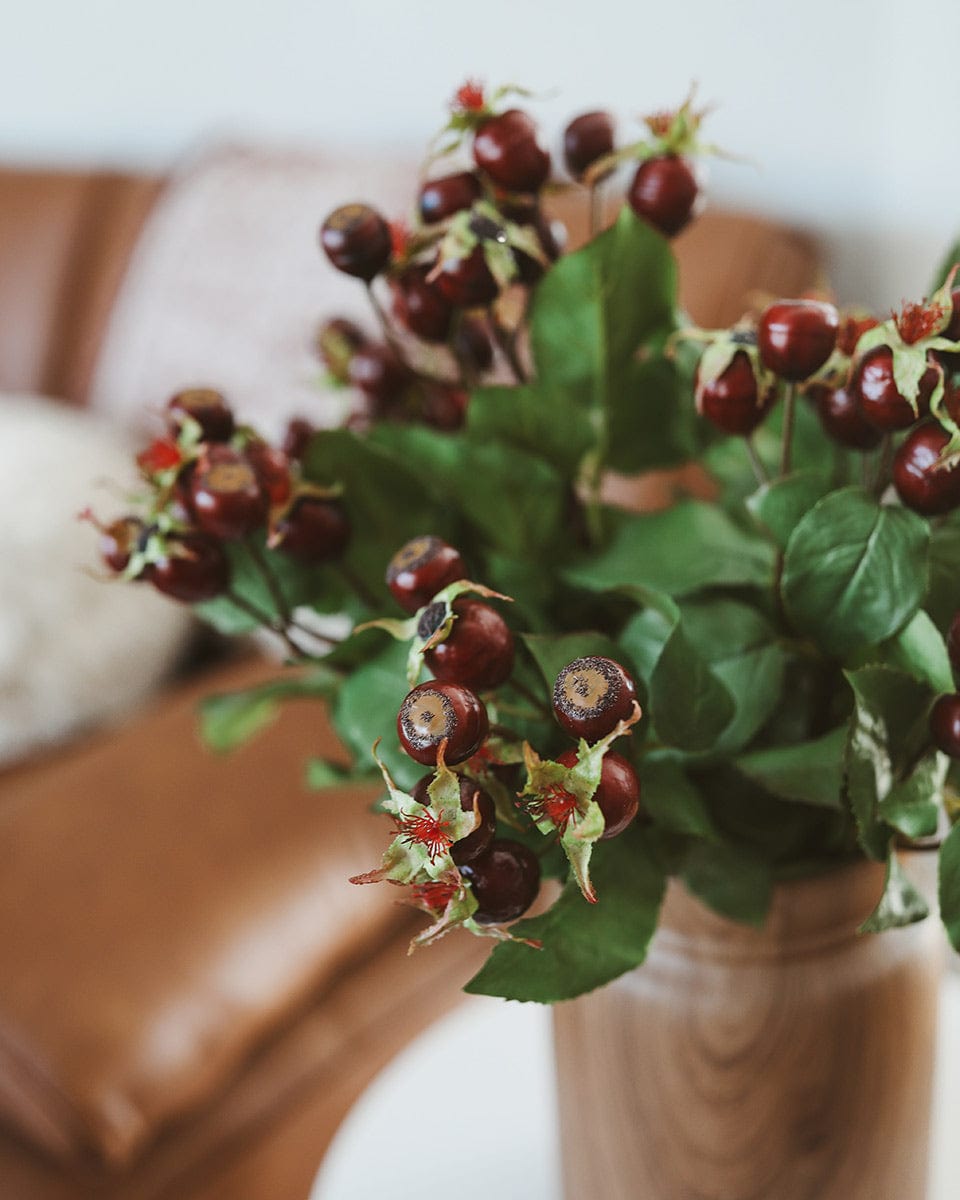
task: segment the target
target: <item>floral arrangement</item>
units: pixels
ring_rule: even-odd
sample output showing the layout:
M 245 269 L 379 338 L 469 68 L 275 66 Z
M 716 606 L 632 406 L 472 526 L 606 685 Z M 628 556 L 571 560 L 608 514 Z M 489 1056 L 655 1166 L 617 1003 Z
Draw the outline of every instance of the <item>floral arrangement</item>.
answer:
M 309 764 L 314 787 L 383 776 L 384 857 L 353 883 L 387 882 L 427 916 L 419 945 L 459 927 L 497 943 L 468 990 L 549 1003 L 593 989 L 643 961 L 669 876 L 727 918 L 761 925 L 776 881 L 825 871 L 862 857 L 886 863 L 886 888 L 864 932 L 920 921 L 929 910 L 897 859 L 902 845 L 941 838 L 940 910 L 952 939 L 960 946 L 960 840 L 949 768 L 960 755 L 960 626 L 955 588 L 960 556 L 960 292 L 944 269 L 932 298 L 887 317 L 838 310 L 824 299 L 778 299 L 726 330 L 693 329 L 678 309 L 671 239 L 695 217 L 703 193 L 695 158 L 706 152 L 693 102 L 649 119 L 642 139 L 617 148 L 613 118 L 600 111 L 577 116 L 564 131 L 568 187 L 581 191 L 594 236 L 569 255 L 541 203 L 552 183 L 550 157 L 511 88 L 489 93 L 473 82 L 461 88 L 420 184 L 413 221 L 391 225 L 367 204 L 348 204 L 328 216 L 319 235 L 329 262 L 367 287 L 382 338 L 339 318 L 321 327 L 317 347 L 330 373 L 359 399 L 342 428 L 318 430 L 298 418 L 277 447 L 237 424 L 221 393 L 193 388 L 169 400 L 166 432 L 138 457 L 145 489 L 138 510 L 102 527 L 102 559 L 116 577 L 153 585 L 232 636 L 262 627 L 283 638 L 293 670 L 251 693 L 209 698 L 202 714 L 207 739 L 223 750 L 263 727 L 288 695 L 323 698 L 354 765 Z M 698 462 L 701 491 L 657 512 L 632 511 L 606 501 L 605 479 Z M 626 164 L 630 176 L 619 217 L 602 229 L 602 199 Z M 316 634 L 315 614 L 347 614 L 351 632 L 341 639 Z

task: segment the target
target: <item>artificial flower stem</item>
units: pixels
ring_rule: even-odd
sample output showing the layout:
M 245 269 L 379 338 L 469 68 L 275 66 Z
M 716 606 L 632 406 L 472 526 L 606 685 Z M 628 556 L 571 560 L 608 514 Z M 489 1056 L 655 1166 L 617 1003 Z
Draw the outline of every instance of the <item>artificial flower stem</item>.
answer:
M 492 334 L 497 345 L 510 367 L 516 383 L 521 386 L 527 383 L 527 376 L 516 352 L 516 348 L 506 329 L 499 322 L 492 308 L 488 312 L 488 320 Z
M 552 718 L 552 713 L 548 704 L 537 696 L 533 691 L 522 682 L 515 678 L 511 678 L 510 685 L 518 694 L 522 696 L 536 709 L 544 715 Z
M 889 431 L 883 438 L 877 458 L 877 471 L 873 489 L 875 497 L 879 499 L 883 494 L 890 480 L 893 455 L 893 435 Z
M 589 188 L 590 227 L 591 237 L 597 236 L 603 227 L 603 216 L 604 208 L 600 182 L 592 182 Z
M 268 560 L 254 538 L 250 537 L 245 540 L 245 544 L 251 559 L 262 578 L 269 592 L 279 618 L 285 626 L 290 625 L 292 618 L 291 610 L 277 578 Z
M 743 438 L 747 454 L 756 479 L 759 486 L 763 486 L 769 482 L 769 476 L 763 463 L 757 451 L 751 434 Z
M 784 389 L 784 398 L 782 448 L 780 467 L 780 477 L 790 474 L 791 465 L 793 434 L 796 396 L 796 387 L 794 383 L 786 382 Z
M 278 635 L 284 642 L 294 659 L 302 661 L 309 657 L 293 640 L 288 630 L 282 623 L 273 621 L 264 613 L 237 593 L 231 590 L 225 593 L 225 597 L 229 602 L 252 618 L 265 628 Z

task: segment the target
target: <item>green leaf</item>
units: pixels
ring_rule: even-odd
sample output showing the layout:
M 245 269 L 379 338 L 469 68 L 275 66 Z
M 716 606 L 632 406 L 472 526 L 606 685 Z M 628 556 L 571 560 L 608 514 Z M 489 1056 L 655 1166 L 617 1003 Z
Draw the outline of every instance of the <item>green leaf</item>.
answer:
M 557 677 L 563 668 L 578 658 L 597 655 L 618 660 L 618 647 L 609 636 L 595 631 L 584 631 L 575 633 L 551 635 L 522 634 L 521 639 L 535 660 L 551 695 Z
M 929 908 L 926 901 L 903 871 L 896 854 L 891 851 L 888 857 L 884 891 L 874 911 L 860 926 L 859 933 L 875 933 L 894 928 L 900 928 L 924 920 L 929 914 Z
M 334 787 L 342 787 L 346 784 L 357 783 L 367 783 L 375 777 L 372 771 L 362 771 L 317 758 L 307 760 L 305 772 L 306 786 L 312 790 L 321 790 Z
M 885 822 L 909 838 L 923 838 L 935 836 L 939 827 L 940 801 L 947 771 L 948 760 L 943 754 L 932 752 L 921 760 L 906 779 L 895 783 L 889 792 L 879 801 L 878 810 L 881 817 Z
M 807 469 L 764 484 L 746 500 L 747 508 L 757 520 L 770 534 L 777 545 L 784 550 L 794 528 L 807 513 L 830 489 L 830 478 L 821 471 Z
M 844 757 L 849 731 L 844 725 L 815 740 L 793 745 L 760 750 L 736 758 L 733 765 L 742 774 L 780 799 L 820 807 L 838 809 L 841 804 L 844 773 Z
M 604 591 L 640 587 L 659 591 L 678 599 L 707 587 L 748 585 L 771 586 L 775 551 L 762 537 L 744 532 L 717 506 L 695 501 L 683 501 L 661 512 L 622 517 L 608 545 L 597 554 L 582 560 L 564 572 L 564 577 L 588 591 Z
M 913 617 L 923 600 L 927 582 L 928 526 L 919 516 L 901 507 L 879 506 L 864 490 L 852 487 L 833 492 L 820 501 L 796 526 L 787 544 L 781 590 L 788 613 L 797 628 L 815 638 L 827 653 L 842 656 L 891 637 Z
M 407 691 L 405 675 L 407 653 L 404 644 L 391 641 L 366 664 L 349 675 L 341 687 L 332 711 L 334 724 L 341 739 L 360 766 L 369 764 L 373 744 L 381 738 L 380 755 L 402 787 L 415 784 L 422 771 L 401 749 L 396 729 L 397 714 Z
M 904 628 L 892 638 L 880 645 L 875 652 L 868 654 L 868 661 L 876 661 L 904 671 L 920 681 L 926 683 L 938 693 L 954 691 L 952 668 L 944 639 L 928 614 L 922 608 Z
M 951 270 L 960 260 L 960 238 L 949 247 L 940 263 L 926 294 L 932 295 L 943 286 Z
M 519 922 L 510 929 L 515 935 L 542 941 L 542 950 L 511 942 L 497 947 L 479 973 L 466 986 L 466 992 L 544 1003 L 570 999 L 606 983 L 643 962 L 656 924 L 665 884 L 664 872 L 647 836 L 635 826 L 617 838 L 597 845 L 591 871 L 601 901 L 592 905 L 586 902 L 573 882 L 567 884 L 559 899 L 544 915 Z
M 233 750 L 273 721 L 279 714 L 282 701 L 291 698 L 314 698 L 331 696 L 339 685 L 340 678 L 335 672 L 319 667 L 298 675 L 279 679 L 239 692 L 210 695 L 200 702 L 200 731 L 202 739 L 209 748 L 219 753 Z
M 951 944 L 955 950 L 960 950 L 960 825 L 955 825 L 950 831 L 939 850 L 939 874 L 938 889 L 940 913 Z
M 678 763 L 667 759 L 649 760 L 644 762 L 641 772 L 641 806 L 657 825 L 672 832 L 716 841 L 719 836 L 712 818 L 699 790 Z
M 929 585 L 924 605 L 939 630 L 945 634 L 958 608 L 958 578 L 960 574 L 960 513 L 954 513 L 944 518 L 932 528 L 929 561 Z
M 538 381 L 537 386 L 483 388 L 472 393 L 467 411 L 467 430 L 471 440 L 510 444 L 548 460 L 569 477 L 573 477 L 580 462 L 596 438 L 596 430 L 587 408 L 571 393 L 562 389 L 551 388 L 549 381 Z
M 655 354 L 646 360 L 634 363 L 622 386 L 608 397 L 606 449 L 603 456 L 605 465 L 615 471 L 631 474 L 678 465 L 694 458 L 700 442 L 697 416 L 692 402 L 693 380 L 682 375 L 679 365 Z M 637 436 L 638 429 L 643 429 L 644 437 Z
M 746 849 L 722 843 L 716 844 L 700 842 L 693 845 L 684 863 L 682 878 L 689 891 L 717 913 L 743 923 L 759 927 L 765 920 L 772 894 L 773 874 L 770 865 Z

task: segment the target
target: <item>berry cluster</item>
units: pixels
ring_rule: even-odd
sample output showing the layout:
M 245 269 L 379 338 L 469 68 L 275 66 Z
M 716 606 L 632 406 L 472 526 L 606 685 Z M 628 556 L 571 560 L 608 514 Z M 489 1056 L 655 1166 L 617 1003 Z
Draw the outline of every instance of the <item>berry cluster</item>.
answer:
M 437 537 L 424 535 L 403 546 L 389 562 L 385 580 L 398 604 L 412 617 L 406 623 L 385 619 L 369 623 L 413 641 L 411 682 L 426 664 L 435 678 L 413 686 L 400 705 L 396 726 L 401 747 L 416 763 L 433 768 L 408 794 L 399 789 L 381 763 L 390 798 L 386 806 L 395 819 L 396 835 L 380 869 L 355 878 L 357 883 L 386 880 L 411 887 L 412 901 L 434 917 L 434 924 L 417 941 L 429 941 L 456 925 L 505 938 L 511 936 L 498 927 L 526 913 L 538 894 L 540 883 L 537 830 L 562 846 L 587 899 L 596 900 L 587 869 L 594 842 L 620 835 L 639 813 L 640 785 L 631 762 L 608 748 L 640 718 L 633 681 L 620 664 L 603 657 L 580 658 L 564 667 L 553 684 L 552 711 L 561 728 L 580 743 L 551 760 L 543 760 L 498 719 L 493 725 L 489 713 L 498 709 L 497 689 L 510 683 L 516 655 L 513 634 L 501 615 L 483 600 L 464 598 L 464 592 L 492 593 L 467 579 L 461 553 Z M 526 764 L 527 783 L 519 790 L 521 763 Z M 500 823 L 517 836 L 498 836 Z

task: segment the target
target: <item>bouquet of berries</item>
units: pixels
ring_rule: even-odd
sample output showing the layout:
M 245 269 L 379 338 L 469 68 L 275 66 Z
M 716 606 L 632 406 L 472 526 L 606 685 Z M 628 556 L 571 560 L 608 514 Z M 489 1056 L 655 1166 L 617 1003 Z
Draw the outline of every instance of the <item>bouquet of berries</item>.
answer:
M 367 287 L 380 339 L 339 318 L 321 327 L 317 346 L 332 378 L 353 389 L 356 402 L 342 428 L 320 430 L 297 418 L 278 447 L 238 424 L 219 392 L 193 388 L 168 401 L 166 431 L 138 457 L 144 485 L 138 510 L 102 527 L 102 556 L 112 574 L 158 588 L 230 635 L 265 628 L 283 640 L 292 669 L 271 685 L 205 703 L 206 736 L 223 749 L 262 727 L 285 696 L 322 698 L 354 765 L 309 764 L 314 787 L 382 776 L 385 852 L 354 884 L 385 881 L 427 916 L 419 945 L 459 927 L 498 943 L 468 990 L 542 1001 L 568 999 L 643 962 L 669 876 L 727 918 L 762 924 L 775 882 L 868 858 L 886 863 L 886 888 L 865 932 L 923 919 L 928 905 L 902 870 L 897 850 L 920 841 L 940 845 L 942 918 L 960 944 L 960 837 L 950 764 L 960 757 L 960 621 L 955 612 L 960 546 L 960 296 L 946 267 L 931 298 L 885 319 L 812 298 L 776 300 L 726 330 L 693 329 L 678 308 L 671 240 L 697 214 L 701 115 L 691 105 L 649 118 L 643 138 L 619 147 L 608 113 L 581 114 L 564 131 L 568 184 L 556 184 L 530 115 L 507 104 L 518 88 L 488 93 L 472 82 L 461 89 L 424 173 L 412 219 L 391 224 L 366 204 L 349 203 L 324 220 L 319 240 L 332 265 Z M 654 513 L 611 505 L 606 480 L 697 462 L 698 492 Z M 593 237 L 571 254 L 543 205 L 557 186 L 581 191 Z M 620 215 L 603 229 L 604 197 L 630 171 Z M 346 615 L 345 637 L 317 615 Z

